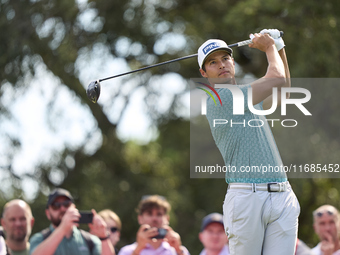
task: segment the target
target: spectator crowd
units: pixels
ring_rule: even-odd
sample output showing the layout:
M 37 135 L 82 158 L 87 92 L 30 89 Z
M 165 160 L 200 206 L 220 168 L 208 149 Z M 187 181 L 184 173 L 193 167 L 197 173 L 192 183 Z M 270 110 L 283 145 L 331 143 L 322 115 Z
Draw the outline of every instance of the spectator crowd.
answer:
M 61 255 L 75 254 L 96 255 L 102 254 L 127 255 L 190 255 L 189 251 L 182 242 L 181 235 L 170 226 L 170 216 L 171 206 L 165 197 L 157 195 L 143 196 L 137 207 L 137 218 L 139 225 L 134 243 L 124 246 L 119 251 L 117 244 L 120 240 L 122 223 L 118 215 L 110 209 L 105 209 L 97 213 L 94 209 L 84 215 L 77 209 L 72 195 L 65 189 L 57 188 L 48 195 L 46 205 L 45 214 L 51 225 L 31 236 L 33 226 L 35 221 L 29 204 L 20 199 L 11 200 L 4 205 L 2 212 L 0 234 L 0 255 L 40 255 L 54 254 Z M 340 240 L 339 235 L 340 231 L 339 212 L 333 205 L 322 205 L 313 212 L 313 228 L 320 241 L 313 249 L 309 247 L 301 240 L 297 238 L 295 255 L 340 255 Z M 202 245 L 201 255 L 229 255 L 228 238 L 224 228 L 223 215 L 216 211 L 205 216 L 201 222 L 198 238 Z M 89 232 L 80 229 L 80 223 L 87 223 Z

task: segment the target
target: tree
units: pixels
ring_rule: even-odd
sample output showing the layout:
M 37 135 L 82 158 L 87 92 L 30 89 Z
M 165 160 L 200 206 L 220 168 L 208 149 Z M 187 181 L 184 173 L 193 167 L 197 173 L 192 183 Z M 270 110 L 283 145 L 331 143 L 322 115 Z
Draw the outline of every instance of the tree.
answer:
M 163 0 L 155 1 L 108 1 L 32 0 L 28 1 L 2 1 L 0 5 L 0 30 L 4 38 L 0 43 L 0 99 L 1 138 L 2 199 L 1 204 L 13 197 L 26 197 L 22 189 L 28 180 L 39 187 L 39 191 L 32 199 L 33 213 L 42 217 L 45 196 L 54 186 L 62 186 L 70 190 L 76 199 L 77 206 L 82 209 L 93 207 L 98 210 L 108 207 L 116 210 L 123 219 L 123 243 L 133 242 L 137 224 L 134 210 L 142 194 L 159 193 L 169 199 L 173 207 L 172 224 L 183 237 L 183 242 L 194 254 L 200 251 L 196 234 L 202 217 L 207 213 L 220 210 L 226 186 L 221 179 L 189 179 L 189 120 L 181 117 L 181 96 L 189 91 L 189 86 L 177 91 L 168 91 L 156 85 L 172 86 L 161 79 L 176 73 L 186 82 L 190 78 L 199 76 L 196 61 L 187 60 L 116 80 L 102 87 L 102 95 L 98 104 L 92 104 L 87 98 L 85 92 L 84 68 L 93 63 L 93 56 L 101 59 L 108 56 L 123 63 L 132 69 L 178 57 L 195 53 L 199 45 L 208 38 L 220 38 L 232 43 L 246 39 L 248 34 L 266 27 L 278 28 L 285 32 L 284 38 L 292 77 L 337 77 L 339 72 L 337 63 L 339 52 L 337 42 L 340 35 L 337 28 L 339 4 L 333 0 L 323 4 L 304 1 L 295 2 L 279 1 L 190 1 Z M 53 149 L 48 156 L 25 173 L 20 172 L 13 163 L 19 158 L 23 141 L 20 133 L 12 131 L 17 127 L 14 104 L 29 92 L 41 69 L 56 79 L 56 86 L 49 81 L 40 85 L 38 92 L 46 96 L 41 88 L 52 87 L 53 91 L 46 104 L 46 117 L 43 121 L 54 135 L 63 129 L 70 129 L 72 118 L 67 118 L 70 108 L 57 106 L 66 104 L 65 93 L 74 101 L 73 107 L 81 108 L 84 114 L 83 139 L 75 145 L 64 141 L 62 146 Z M 316 94 L 321 101 L 312 101 L 308 106 L 313 112 L 312 119 L 292 131 L 278 127 L 273 128 L 284 162 L 295 164 L 316 163 L 327 164 L 338 163 L 339 142 L 337 113 L 338 107 L 336 81 L 326 86 L 314 85 L 309 87 L 313 99 Z M 309 179 L 290 179 L 302 206 L 300 224 L 300 237 L 312 245 L 316 242 L 311 230 L 311 211 L 319 205 L 327 202 L 339 207 L 338 179 Z M 145 109 L 158 135 L 149 144 L 141 145 L 132 141 L 121 141 L 116 134 L 134 95 L 144 94 Z M 266 66 L 265 55 L 257 51 L 245 47 L 235 49 L 234 56 L 240 68 L 239 76 L 252 75 L 259 77 L 264 73 Z M 47 222 L 36 223 L 34 231 L 38 231 L 46 226 Z M 165 97 L 169 102 L 164 109 L 158 105 Z M 102 75 L 103 66 L 99 65 L 89 69 L 98 68 L 98 77 Z M 115 88 L 109 88 L 115 82 L 120 84 Z

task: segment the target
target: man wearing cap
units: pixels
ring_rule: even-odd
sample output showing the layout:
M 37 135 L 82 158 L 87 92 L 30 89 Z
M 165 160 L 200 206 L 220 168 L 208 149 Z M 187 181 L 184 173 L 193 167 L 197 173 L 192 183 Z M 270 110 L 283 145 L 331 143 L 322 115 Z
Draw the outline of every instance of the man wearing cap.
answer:
M 3 210 L 3 214 L 1 220 L 1 224 L 3 227 L 6 234 L 6 242 L 9 252 L 13 255 L 28 255 L 30 247 L 28 240 L 31 234 L 31 232 L 34 222 L 34 220 L 30 206 L 24 201 L 20 199 L 15 199 L 6 203 Z
M 201 228 L 199 235 L 199 238 L 204 247 L 200 255 L 230 255 L 229 251 L 228 240 L 227 236 L 225 233 L 223 225 L 223 216 L 218 213 L 211 213 L 203 218 Z
M 225 175 L 228 188 L 223 207 L 225 230 L 229 240 L 230 254 L 265 254 L 288 255 L 294 254 L 297 238 L 298 218 L 300 207 L 296 197 L 289 184 L 284 171 L 269 171 L 265 172 L 253 171 L 244 171 L 262 166 L 279 167 L 283 165 L 279 152 L 267 121 L 264 115 L 253 114 L 254 108 L 259 111 L 271 108 L 272 104 L 272 90 L 277 90 L 278 103 L 280 103 L 280 88 L 290 86 L 290 74 L 284 48 L 284 43 L 277 29 L 266 29 L 251 36 L 252 42 L 249 47 L 259 49 L 266 54 L 268 65 L 266 74 L 261 78 L 246 85 L 237 85 L 235 77 L 235 63 L 232 57 L 232 49 L 222 40 L 207 40 L 198 50 L 198 60 L 201 75 L 206 78 L 213 88 L 222 83 L 225 87 L 216 90 L 222 101 L 222 105 L 216 105 L 209 96 L 207 100 L 207 110 L 206 114 L 214 140 L 222 155 L 227 168 L 235 171 L 227 171 Z M 214 119 L 223 119 L 233 122 L 233 125 L 214 125 Z M 244 108 L 243 114 L 233 114 L 233 110 L 241 110 L 238 108 Z M 245 104 L 236 104 L 243 95 Z M 252 102 L 248 106 L 248 94 Z M 246 124 L 252 119 L 252 127 Z M 234 109 L 234 104 L 239 107 Z M 233 97 L 235 93 L 235 101 Z
M 49 195 L 47 205 L 45 211 L 47 217 L 51 222 L 50 227 L 32 236 L 30 240 L 30 254 L 37 255 L 45 255 L 49 254 L 62 255 L 73 255 L 80 254 L 84 255 L 115 254 L 107 232 L 105 221 L 92 209 L 92 213 L 94 214 L 92 224 L 89 224 L 91 231 L 94 235 L 89 234 L 88 232 L 82 231 L 77 228 L 80 215 L 74 204 L 74 200 L 70 193 L 64 189 L 58 188 Z
M 333 206 L 329 205 L 324 205 L 316 209 L 313 213 L 313 221 L 314 219 L 313 227 L 315 232 L 318 236 L 321 242 L 317 246 L 312 249 L 312 252 L 316 255 L 340 255 L 340 237 L 339 239 L 340 228 L 339 213 L 337 209 Z

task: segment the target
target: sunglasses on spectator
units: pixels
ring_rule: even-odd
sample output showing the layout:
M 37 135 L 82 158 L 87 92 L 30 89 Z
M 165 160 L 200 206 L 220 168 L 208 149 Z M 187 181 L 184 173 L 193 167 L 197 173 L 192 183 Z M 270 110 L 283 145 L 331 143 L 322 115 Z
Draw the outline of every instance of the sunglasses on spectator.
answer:
M 323 217 L 321 216 L 325 214 L 323 213 L 326 213 L 331 216 L 331 215 L 335 214 L 331 211 L 327 210 L 328 211 L 324 211 L 316 212 L 314 215 L 318 217 Z
M 71 207 L 69 206 L 73 203 L 72 202 L 71 200 L 66 200 L 62 202 L 56 202 L 52 204 L 51 203 L 51 208 L 54 210 L 59 210 L 61 207 L 62 206 L 66 208 Z
M 116 227 L 111 227 L 110 230 L 113 234 L 114 233 L 118 231 L 118 228 Z

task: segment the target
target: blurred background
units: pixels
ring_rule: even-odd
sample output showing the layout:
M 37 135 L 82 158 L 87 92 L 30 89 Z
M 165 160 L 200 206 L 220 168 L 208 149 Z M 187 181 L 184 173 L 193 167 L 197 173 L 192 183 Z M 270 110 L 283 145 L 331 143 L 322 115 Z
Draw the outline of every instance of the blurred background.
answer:
M 200 44 L 210 38 L 220 38 L 230 44 L 247 39 L 249 34 L 267 28 L 283 30 L 291 76 L 295 78 L 336 78 L 340 75 L 339 24 L 340 2 L 335 0 L 320 2 L 303 0 L 299 1 L 219 0 L 129 0 L 123 1 L 91 0 L 0 0 L 0 206 L 14 198 L 22 198 L 30 204 L 36 219 L 33 232 L 38 232 L 49 224 L 44 212 L 47 194 L 56 187 L 66 188 L 74 195 L 78 209 L 82 210 L 110 208 L 121 217 L 123 225 L 122 235 L 119 247 L 134 242 L 138 226 L 135 208 L 143 195 L 158 194 L 165 196 L 172 205 L 171 226 L 181 235 L 183 243 L 192 254 L 198 254 L 202 247 L 198 239 L 201 220 L 206 214 L 221 210 L 227 186 L 223 179 L 191 179 L 189 170 L 190 144 L 190 120 L 189 79 L 200 77 L 197 62 L 195 58 L 103 82 L 98 104 L 94 104 L 87 99 L 85 91 L 91 81 L 149 65 L 195 53 Z M 318 85 L 310 87 L 312 98 L 321 95 L 323 100 L 313 106 L 313 116 L 308 125 L 288 130 L 276 125 L 273 130 L 284 164 L 339 164 L 340 150 L 339 85 L 323 86 L 324 79 Z M 290 181 L 301 204 L 299 237 L 313 248 L 318 241 L 312 227 L 312 211 L 322 204 L 328 203 L 340 208 L 339 190 L 340 178 L 292 178 Z M 261 77 L 265 72 L 267 65 L 265 54 L 242 46 L 234 50 L 238 77 Z

